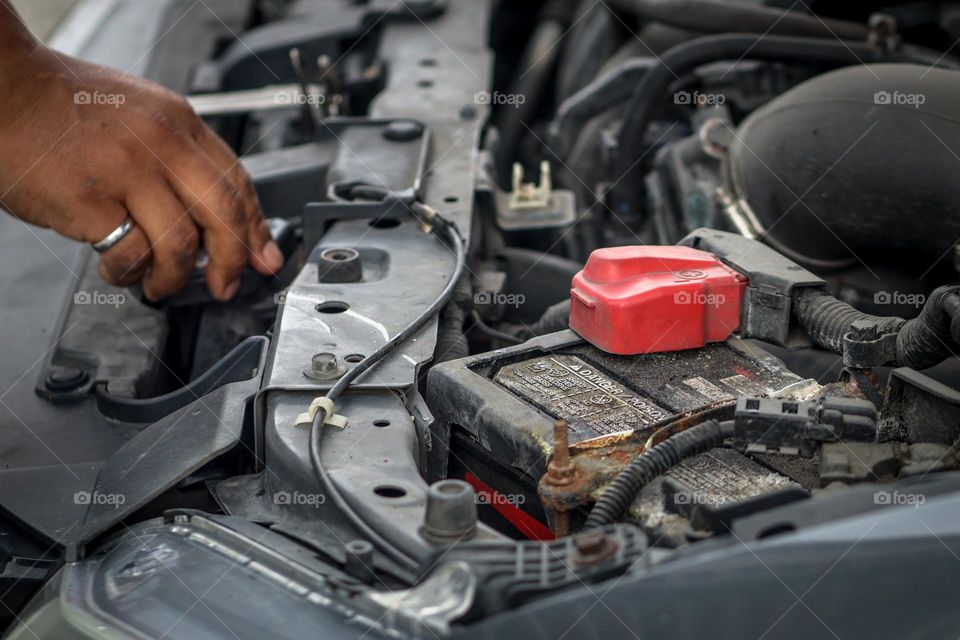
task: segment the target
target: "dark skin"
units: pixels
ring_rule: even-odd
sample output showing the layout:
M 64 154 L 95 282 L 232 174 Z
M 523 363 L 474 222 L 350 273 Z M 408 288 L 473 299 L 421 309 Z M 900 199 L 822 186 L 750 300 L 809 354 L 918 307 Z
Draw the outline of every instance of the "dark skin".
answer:
M 114 285 L 129 286 L 141 281 L 146 297 L 160 301 L 184 286 L 195 268 L 202 247 L 209 256 L 204 272 L 212 296 L 225 301 L 237 294 L 242 271 L 248 266 L 265 275 L 274 274 L 283 265 L 283 256 L 271 238 L 250 178 L 230 148 L 196 115 L 183 97 L 148 81 L 53 52 L 34 39 L 7 0 L 0 0 L 0 85 L 4 99 L 0 104 L 0 206 L 25 222 L 50 229 L 80 242 L 100 242 L 130 215 L 137 227 L 118 244 L 100 255 L 100 276 Z

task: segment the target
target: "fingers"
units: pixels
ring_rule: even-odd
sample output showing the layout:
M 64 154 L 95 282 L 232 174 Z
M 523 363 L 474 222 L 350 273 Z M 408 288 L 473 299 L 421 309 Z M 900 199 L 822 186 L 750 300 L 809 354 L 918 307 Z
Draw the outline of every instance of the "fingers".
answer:
M 197 142 L 210 156 L 215 163 L 239 189 L 247 218 L 248 243 L 250 251 L 250 265 L 259 272 L 265 275 L 273 275 L 283 266 L 284 258 L 278 246 L 273 240 L 262 213 L 257 193 L 248 174 L 227 144 L 205 125 L 197 138 Z
M 127 205 L 131 215 L 149 243 L 151 260 L 143 282 L 143 292 L 149 299 L 158 300 L 170 295 L 184 286 L 195 268 L 200 249 L 200 233 L 195 223 L 178 197 L 164 180 L 155 178 L 152 182 L 142 180 L 137 190 L 128 198 Z
M 127 287 L 139 282 L 143 277 L 151 263 L 152 253 L 149 242 L 144 232 L 138 227 L 134 227 L 120 242 L 100 255 L 99 274 L 107 282 L 116 286 Z M 129 214 L 118 205 L 115 210 L 107 214 L 100 213 L 96 218 L 103 222 L 92 222 L 91 232 L 97 241 L 105 237 L 125 220 Z
M 204 127 L 210 133 L 196 136 L 203 141 L 203 147 L 191 140 L 180 139 L 166 170 L 166 180 L 146 175 L 133 181 L 137 186 L 127 198 L 127 207 L 138 226 L 121 252 L 117 246 L 116 257 L 104 260 L 100 274 L 109 281 L 127 285 L 143 278 L 144 295 L 158 301 L 185 285 L 194 269 L 202 241 L 209 258 L 205 273 L 211 294 L 219 300 L 230 300 L 239 289 L 242 272 L 248 264 L 264 275 L 275 273 L 283 265 L 283 256 L 270 235 L 268 226 L 261 213 L 256 193 L 248 176 L 228 147 L 214 134 Z
M 247 207 L 239 190 L 205 153 L 198 149 L 193 153 L 181 155 L 170 183 L 180 200 L 185 204 L 190 215 L 201 229 L 204 244 L 209 260 L 206 270 L 207 283 L 212 295 L 224 301 L 232 298 L 239 288 L 241 272 L 249 262 L 250 249 L 248 241 Z
M 120 242 L 116 246 L 101 254 L 99 266 L 99 275 L 107 282 L 116 286 L 128 287 L 142 280 L 150 265 L 152 258 L 152 254 L 148 239 L 142 230 L 138 227 L 131 230 L 129 234 Z
M 271 234 L 269 226 L 264 218 L 258 214 L 251 221 L 249 235 L 252 252 L 251 259 L 251 264 L 255 270 L 264 275 L 273 275 L 283 266 L 285 258 Z

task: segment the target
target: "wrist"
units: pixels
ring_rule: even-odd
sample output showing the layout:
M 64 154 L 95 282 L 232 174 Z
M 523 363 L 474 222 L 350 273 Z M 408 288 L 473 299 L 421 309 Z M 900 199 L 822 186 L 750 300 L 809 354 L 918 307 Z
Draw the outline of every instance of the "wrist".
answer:
M 15 122 L 37 108 L 37 102 L 45 84 L 50 83 L 59 73 L 50 64 L 51 52 L 31 37 L 18 41 L 12 38 L 0 44 L 0 95 L 4 96 L 4 100 L 0 103 L 0 132 L 8 131 Z
M 27 53 L 34 47 L 39 46 L 38 42 L 23 22 L 16 10 L 12 8 L 8 0 L 0 0 L 0 64 L 5 64 L 9 55 L 15 56 Z

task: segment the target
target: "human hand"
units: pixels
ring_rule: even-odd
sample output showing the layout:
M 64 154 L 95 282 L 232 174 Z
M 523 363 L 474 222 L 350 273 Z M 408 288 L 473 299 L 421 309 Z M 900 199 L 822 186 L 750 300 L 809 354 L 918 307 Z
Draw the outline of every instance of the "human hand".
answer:
M 274 274 L 283 264 L 283 255 L 271 237 L 250 178 L 228 146 L 194 112 L 184 98 L 154 83 L 65 56 L 30 41 L 27 45 L 7 46 L 0 52 L 0 83 L 5 101 L 0 105 L 0 204 L 18 218 L 83 242 L 100 242 L 129 216 L 137 225 L 124 239 L 100 255 L 100 275 L 113 285 L 129 286 L 142 280 L 145 295 L 155 301 L 180 290 L 193 272 L 202 246 L 210 258 L 204 269 L 208 286 L 215 299 L 230 300 L 239 288 L 241 271 L 248 265 L 264 275 Z

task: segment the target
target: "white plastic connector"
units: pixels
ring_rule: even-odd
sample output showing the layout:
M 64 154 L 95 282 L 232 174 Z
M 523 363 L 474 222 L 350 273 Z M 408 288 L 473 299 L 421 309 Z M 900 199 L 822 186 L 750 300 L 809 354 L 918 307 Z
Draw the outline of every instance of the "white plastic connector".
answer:
M 348 419 L 344 416 L 335 413 L 335 405 L 333 401 L 325 396 L 315 398 L 311 403 L 307 412 L 299 414 L 296 419 L 295 426 L 308 426 L 312 424 L 319 410 L 323 408 L 325 415 L 324 426 L 331 426 L 340 429 L 344 429 L 348 423 Z
M 541 210 L 549 207 L 552 194 L 552 178 L 550 164 L 546 161 L 542 161 L 540 165 L 540 183 L 523 183 L 523 168 L 518 162 L 513 165 L 513 178 L 512 183 L 513 190 L 510 197 L 509 206 L 511 210 Z

